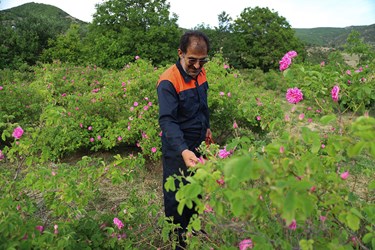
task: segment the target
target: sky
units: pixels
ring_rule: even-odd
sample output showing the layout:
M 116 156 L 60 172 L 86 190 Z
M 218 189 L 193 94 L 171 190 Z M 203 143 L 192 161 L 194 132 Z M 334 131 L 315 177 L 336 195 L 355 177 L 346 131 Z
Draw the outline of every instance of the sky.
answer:
M 170 12 L 176 13 L 179 17 L 178 22 L 179 27 L 190 29 L 199 24 L 203 23 L 213 28 L 218 26 L 218 15 L 224 11 L 230 15 L 235 20 L 245 8 L 249 7 L 253 8 L 257 6 L 262 7 L 268 7 L 272 12 L 277 12 L 279 16 L 283 16 L 293 28 L 341 27 L 375 24 L 375 0 L 228 0 L 167 0 L 170 4 Z M 105 0 L 4 0 L 0 0 L 0 10 L 12 8 L 28 2 L 42 3 L 55 6 L 66 12 L 70 15 L 83 21 L 92 22 L 92 16 L 95 12 L 95 5 Z

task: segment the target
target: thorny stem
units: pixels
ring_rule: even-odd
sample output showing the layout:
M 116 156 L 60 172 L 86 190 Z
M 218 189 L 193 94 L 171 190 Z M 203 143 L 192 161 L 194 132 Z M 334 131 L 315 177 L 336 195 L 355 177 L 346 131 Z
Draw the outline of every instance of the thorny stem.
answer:
M 323 107 L 322 107 L 316 97 L 315 100 L 317 104 L 320 108 L 322 111 L 323 109 Z
M 16 179 L 18 176 L 20 170 L 22 166 L 24 161 L 25 161 L 26 157 L 23 157 L 21 161 L 19 163 L 17 168 L 16 173 L 13 179 L 13 180 L 17 180 Z
M 355 236 L 356 236 L 356 235 L 342 223 L 338 220 L 336 216 L 333 213 L 333 217 L 337 224 L 338 224 L 348 232 L 352 235 Z M 357 237 L 356 237 L 357 241 L 356 241 L 361 247 L 361 249 L 368 250 L 370 249 L 368 248 L 364 245 L 363 244 L 361 240 Z

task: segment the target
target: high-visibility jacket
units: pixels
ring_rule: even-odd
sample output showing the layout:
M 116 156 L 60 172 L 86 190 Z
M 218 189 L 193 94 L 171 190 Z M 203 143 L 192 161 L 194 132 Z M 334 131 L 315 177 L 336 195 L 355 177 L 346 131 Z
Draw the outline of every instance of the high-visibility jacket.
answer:
M 183 69 L 178 59 L 176 64 L 167 69 L 159 78 L 157 86 L 158 99 L 159 103 L 159 122 L 162 132 L 162 136 L 170 146 L 169 148 L 173 148 L 179 153 L 188 148 L 186 140 L 198 140 L 203 137 L 203 141 L 208 127 L 210 129 L 209 118 L 209 113 L 207 101 L 207 97 L 208 85 L 206 77 L 206 72 L 204 68 L 195 79 L 188 75 Z

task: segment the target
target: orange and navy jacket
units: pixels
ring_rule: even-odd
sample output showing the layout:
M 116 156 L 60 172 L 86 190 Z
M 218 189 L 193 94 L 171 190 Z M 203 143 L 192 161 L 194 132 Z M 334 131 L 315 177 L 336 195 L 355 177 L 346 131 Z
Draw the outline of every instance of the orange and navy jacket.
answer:
M 162 131 L 162 135 L 166 140 L 170 147 L 176 150 L 180 153 L 188 147 L 185 140 L 188 139 L 195 140 L 204 139 L 207 128 L 210 128 L 209 119 L 209 113 L 207 101 L 207 97 L 208 85 L 206 77 L 206 72 L 204 68 L 195 79 L 188 75 L 183 69 L 178 59 L 176 64 L 167 69 L 159 78 L 157 86 L 157 90 L 159 105 L 159 124 Z

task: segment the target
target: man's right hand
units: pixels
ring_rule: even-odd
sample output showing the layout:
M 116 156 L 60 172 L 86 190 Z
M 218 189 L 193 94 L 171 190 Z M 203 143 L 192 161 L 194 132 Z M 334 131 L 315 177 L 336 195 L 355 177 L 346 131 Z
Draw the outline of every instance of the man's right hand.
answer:
M 199 160 L 194 153 L 194 152 L 191 151 L 187 149 L 186 149 L 182 152 L 182 156 L 186 166 L 189 167 L 194 167 L 199 161 Z

